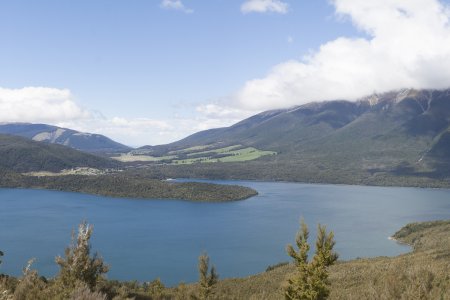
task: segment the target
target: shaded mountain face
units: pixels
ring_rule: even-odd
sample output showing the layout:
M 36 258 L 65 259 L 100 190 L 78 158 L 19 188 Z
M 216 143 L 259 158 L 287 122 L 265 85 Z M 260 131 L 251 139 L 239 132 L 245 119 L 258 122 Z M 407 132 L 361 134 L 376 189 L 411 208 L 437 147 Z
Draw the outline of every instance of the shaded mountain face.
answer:
M 35 141 L 64 145 L 82 151 L 94 153 L 109 153 L 129 151 L 132 148 L 116 142 L 102 135 L 96 134 L 84 133 L 69 129 L 43 124 L 15 123 L 6 124 L 0 125 L 0 133 L 21 136 Z
M 450 161 L 450 90 L 404 90 L 366 97 L 354 102 L 342 100 L 307 104 L 288 109 L 268 111 L 251 117 L 229 127 L 199 132 L 172 144 L 145 148 L 158 154 L 185 148 L 203 145 L 217 145 L 221 147 L 237 144 L 256 147 L 260 149 L 275 151 L 279 154 L 271 158 L 273 161 L 297 163 L 316 169 L 346 169 L 368 170 L 373 173 L 379 170 L 413 169 L 429 167 L 437 163 Z
M 56 172 L 65 169 L 80 167 L 88 167 L 101 169 L 108 168 L 115 168 L 119 166 L 117 162 L 101 157 L 75 150 L 65 146 L 59 145 L 49 144 L 33 141 L 22 137 L 0 134 L 0 169 L 19 172 L 42 171 L 52 171 Z

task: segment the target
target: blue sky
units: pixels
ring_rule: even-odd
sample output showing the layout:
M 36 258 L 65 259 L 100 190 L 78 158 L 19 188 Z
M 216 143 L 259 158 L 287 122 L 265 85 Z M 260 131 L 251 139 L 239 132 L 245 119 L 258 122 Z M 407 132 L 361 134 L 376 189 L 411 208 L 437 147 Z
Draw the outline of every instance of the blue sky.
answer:
M 35 114 L 11 113 L 0 118 L 4 122 L 19 121 L 42 122 L 74 127 L 79 130 L 103 133 L 130 145 L 155 144 L 169 142 L 201 129 L 232 124 L 241 118 L 266 109 L 277 108 L 277 102 L 287 106 L 332 98 L 332 90 L 321 99 L 314 92 L 315 86 L 305 86 L 312 92 L 304 94 L 289 86 L 300 78 L 292 78 L 292 64 L 316 65 L 317 56 L 324 52 L 320 48 L 343 37 L 351 41 L 370 41 L 383 34 L 380 20 L 374 19 L 373 24 L 364 24 L 358 11 L 353 11 L 354 3 L 362 0 L 339 0 L 332 2 L 325 0 L 182 0 L 135 0 L 131 1 L 117 0 L 52 0 L 28 1 L 0 1 L 0 89 L 0 108 L 21 110 L 27 107 L 65 104 L 60 117 L 57 111 L 50 115 L 37 109 Z M 412 11 L 417 10 L 423 5 L 444 7 L 445 1 L 411 0 L 418 5 L 406 7 Z M 271 96 L 280 92 L 267 87 L 279 86 L 279 77 L 289 92 L 281 102 Z M 361 11 L 368 9 L 383 12 L 385 18 L 390 17 L 384 7 L 361 7 Z M 314 78 L 315 71 L 308 70 L 309 78 Z M 305 63 L 305 55 L 313 56 Z M 400 7 L 403 0 L 394 0 Z M 437 40 L 447 36 L 445 31 Z M 253 2 L 245 8 L 245 2 Z M 448 11 L 441 14 L 448 17 Z

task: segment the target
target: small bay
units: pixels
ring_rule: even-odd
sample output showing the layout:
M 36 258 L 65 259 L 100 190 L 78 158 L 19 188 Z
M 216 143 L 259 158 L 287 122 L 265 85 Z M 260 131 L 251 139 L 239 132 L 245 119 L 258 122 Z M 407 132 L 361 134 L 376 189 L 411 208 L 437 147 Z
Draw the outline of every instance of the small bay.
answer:
M 328 228 L 334 231 L 337 243 L 336 247 L 341 259 L 350 259 L 358 257 L 393 256 L 409 251 L 409 247 L 400 245 L 387 238 L 407 223 L 430 220 L 450 219 L 450 190 L 432 189 L 303 184 L 297 183 L 234 181 L 206 181 L 217 183 L 244 185 L 256 189 L 259 195 L 243 201 L 220 203 L 199 203 L 175 200 L 163 200 L 121 199 L 74 193 L 39 190 L 17 189 L 0 189 L 0 248 L 5 254 L 0 272 L 18 276 L 29 258 L 36 258 L 35 267 L 41 275 L 54 276 L 58 270 L 54 261 L 55 255 L 64 255 L 64 248 L 69 245 L 71 232 L 84 219 L 95 226 L 91 249 L 98 252 L 111 267 L 108 275 L 109 279 L 150 281 L 158 277 L 167 285 L 174 285 L 181 281 L 190 282 L 197 280 L 197 257 L 206 250 L 222 278 L 244 276 L 264 271 L 268 265 L 290 260 L 285 251 L 286 243 L 294 243 L 301 216 L 310 225 L 311 238 L 315 238 L 316 223 L 326 224 Z

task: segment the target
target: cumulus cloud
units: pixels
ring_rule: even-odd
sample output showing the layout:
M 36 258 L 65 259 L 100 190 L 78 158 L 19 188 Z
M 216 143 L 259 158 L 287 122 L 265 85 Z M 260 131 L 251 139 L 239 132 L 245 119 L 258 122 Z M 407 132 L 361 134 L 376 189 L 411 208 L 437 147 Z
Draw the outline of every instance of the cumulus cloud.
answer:
M 62 127 L 69 128 L 83 132 L 102 134 L 119 142 L 132 146 L 140 146 L 148 144 L 157 144 L 166 143 L 176 138 L 173 133 L 175 132 L 176 128 L 170 124 L 170 120 L 162 120 L 143 118 L 138 118 L 128 119 L 121 117 L 109 117 L 98 116 L 83 120 L 75 120 L 69 121 L 61 120 L 53 124 Z
M 403 88 L 431 88 L 442 89 L 450 86 L 450 10 L 445 4 L 437 0 L 379 0 L 375 1 L 357 0 L 333 0 L 333 4 L 339 17 L 350 21 L 365 34 L 366 38 L 356 38 L 342 37 L 324 44 L 316 51 L 300 60 L 291 60 L 275 66 L 265 77 L 248 81 L 235 95 L 233 106 L 255 110 L 261 110 L 292 106 L 313 101 L 340 99 L 353 99 L 376 92 L 383 92 Z
M 127 145 L 136 147 L 146 145 L 156 145 L 169 143 L 183 138 L 191 134 L 207 129 L 228 126 L 240 120 L 231 118 L 216 117 L 201 113 L 194 117 L 175 117 L 163 119 L 156 119 L 140 118 L 128 119 L 120 117 L 104 118 L 93 118 L 81 121 L 74 120 L 69 122 L 63 121 L 53 124 L 59 126 L 74 129 L 79 131 L 102 134 Z
M 98 113 L 94 113 L 84 108 L 77 104 L 70 90 L 45 87 L 25 87 L 17 89 L 0 88 L 0 123 L 28 122 L 31 123 L 43 123 L 66 127 L 85 132 L 104 134 L 126 144 L 139 145 L 150 143 L 168 142 L 174 140 L 178 137 L 177 129 L 173 126 L 169 125 L 169 120 L 156 120 L 139 118 L 133 119 L 126 119 L 118 117 L 107 118 Z M 183 132 L 187 134 L 192 132 Z
M 60 120 L 64 120 L 85 119 L 90 117 L 90 113 L 76 104 L 70 91 L 66 89 L 61 89 L 42 87 L 24 87 L 26 88 L 14 89 L 0 88 L 0 122 L 54 122 Z
M 181 1 L 182 0 L 163 0 L 160 5 L 161 7 L 165 9 L 169 9 L 181 11 L 185 13 L 193 13 L 194 11 L 195 10 L 186 7 Z
M 282 1 L 278 0 L 246 0 L 241 6 L 241 12 L 245 14 L 250 13 L 261 13 L 272 12 L 276 13 L 285 14 L 288 12 L 288 4 Z
M 184 137 L 200 130 L 230 125 L 263 110 L 288 107 L 314 101 L 341 99 L 351 100 L 376 92 L 382 92 L 404 88 L 434 88 L 438 89 L 450 87 L 450 9 L 439 0 L 333 0 L 338 17 L 351 22 L 363 33 L 364 37 L 341 37 L 322 45 L 316 51 L 301 59 L 284 62 L 274 67 L 265 77 L 248 81 L 235 94 L 224 100 L 198 106 L 194 117 L 176 117 L 164 119 L 145 119 L 141 118 L 127 119 L 118 116 L 106 117 L 92 113 L 78 105 L 69 90 L 38 87 L 29 87 L 21 89 L 12 89 L 0 88 L 0 122 L 36 122 L 49 123 L 82 131 L 104 134 L 120 142 L 130 145 L 158 144 L 170 142 Z M 167 2 L 167 8 L 186 10 L 180 1 L 163 1 L 161 5 Z M 252 2 L 277 3 L 282 1 L 248 1 L 243 4 Z
M 238 121 L 243 111 L 236 109 L 223 110 L 214 104 L 208 104 L 200 106 L 196 109 L 197 115 L 193 117 L 183 117 L 175 116 L 171 118 L 160 119 L 140 118 L 125 118 L 118 116 L 107 117 L 98 112 L 93 112 L 78 105 L 74 99 L 75 98 L 70 90 L 45 87 L 27 87 L 18 89 L 0 88 L 0 123 L 26 122 L 33 123 L 44 123 L 72 129 L 83 132 L 103 134 L 119 142 L 132 146 L 152 145 L 168 143 L 185 137 L 198 131 L 211 128 L 227 126 Z
M 236 108 L 223 106 L 219 103 L 215 104 L 215 103 L 206 104 L 200 105 L 196 107 L 196 111 L 206 118 L 210 119 L 225 120 L 240 120 L 248 116 L 250 114 L 255 112 L 253 111 L 248 111 Z

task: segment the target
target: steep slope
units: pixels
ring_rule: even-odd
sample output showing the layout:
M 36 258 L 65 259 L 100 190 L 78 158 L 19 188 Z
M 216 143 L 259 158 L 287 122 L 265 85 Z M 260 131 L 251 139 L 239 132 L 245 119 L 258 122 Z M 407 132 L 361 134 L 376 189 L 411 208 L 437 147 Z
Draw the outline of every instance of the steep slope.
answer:
M 65 169 L 79 167 L 106 168 L 111 168 L 118 167 L 118 163 L 111 160 L 75 150 L 65 146 L 48 144 L 32 141 L 25 138 L 0 134 L 0 169 L 11 170 L 17 172 L 42 171 L 58 171 Z
M 450 90 L 413 90 L 409 89 L 366 97 L 354 102 L 342 100 L 308 104 L 288 109 L 264 112 L 229 127 L 200 132 L 172 144 L 145 148 L 157 155 L 164 155 L 171 151 L 208 145 L 209 149 L 234 145 L 239 145 L 277 152 L 277 155 L 265 156 L 245 164 L 245 168 L 237 164 L 216 166 L 208 165 L 175 168 L 167 167 L 171 176 L 188 176 L 290 180 L 332 182 L 371 182 L 377 175 L 402 176 L 423 176 L 435 179 L 449 175 L 450 156 Z M 385 178 L 377 177 L 377 184 L 385 184 Z
M 425 91 L 405 90 L 369 97 L 355 102 L 345 101 L 333 101 L 318 103 L 312 103 L 289 109 L 265 112 L 240 122 L 230 127 L 211 130 L 197 133 L 175 143 L 167 145 L 169 148 L 190 147 L 202 144 L 220 143 L 227 144 L 242 143 L 246 145 L 255 146 L 277 150 L 297 149 L 306 147 L 317 142 L 317 145 L 342 143 L 350 139 L 365 139 L 369 137 L 373 140 L 381 138 L 392 141 L 401 136 L 415 141 L 423 137 L 429 142 L 444 131 L 450 126 L 450 90 L 442 91 Z
M 338 128 L 344 126 L 362 114 L 367 106 L 365 103 L 356 103 L 345 101 L 332 101 L 334 102 L 314 103 L 288 109 L 268 111 L 253 116 L 229 127 L 208 130 L 199 132 L 174 143 L 152 147 L 148 146 L 142 147 L 142 149 L 152 150 L 156 153 L 161 153 L 202 145 L 217 144 L 223 146 L 241 144 L 247 146 L 251 146 L 260 147 L 264 149 L 285 152 L 286 148 L 291 148 L 299 143 L 324 136 Z
M 131 148 L 122 144 L 116 142 L 102 135 L 79 132 L 71 129 L 57 127 L 55 126 L 42 124 L 18 123 L 0 124 L 0 133 L 5 134 L 20 136 L 37 141 L 53 144 L 60 144 L 79 150 L 87 152 L 96 153 L 123 152 L 131 150 Z

